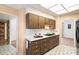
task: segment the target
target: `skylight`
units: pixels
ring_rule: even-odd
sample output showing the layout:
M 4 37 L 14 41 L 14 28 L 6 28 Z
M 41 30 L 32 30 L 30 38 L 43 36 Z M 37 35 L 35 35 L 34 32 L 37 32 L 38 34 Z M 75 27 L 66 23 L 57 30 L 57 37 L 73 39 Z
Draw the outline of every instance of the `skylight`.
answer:
M 55 12 L 65 9 L 61 6 L 61 5 L 57 5 L 48 9 L 52 11 Z
M 62 14 L 67 13 L 72 11 L 77 10 L 79 9 L 79 4 L 49 4 L 51 5 L 47 5 L 47 8 L 45 4 L 45 7 L 43 4 L 42 6 L 50 10 L 51 11 L 56 13 L 57 14 Z
M 63 14 L 68 12 L 64 9 L 55 13 L 58 14 Z

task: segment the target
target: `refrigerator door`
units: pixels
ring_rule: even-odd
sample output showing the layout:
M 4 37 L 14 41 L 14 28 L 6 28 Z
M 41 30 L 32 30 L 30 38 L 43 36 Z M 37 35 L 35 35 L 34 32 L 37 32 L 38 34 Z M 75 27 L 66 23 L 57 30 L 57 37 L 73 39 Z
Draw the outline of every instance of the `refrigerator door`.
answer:
M 76 38 L 78 44 L 79 42 L 79 28 L 77 26 L 76 31 Z
M 77 55 L 79 55 L 79 20 L 77 21 L 76 22 L 76 43 L 77 51 Z
M 76 22 L 76 42 L 77 44 L 76 43 L 78 49 L 79 47 L 79 20 L 77 21 Z

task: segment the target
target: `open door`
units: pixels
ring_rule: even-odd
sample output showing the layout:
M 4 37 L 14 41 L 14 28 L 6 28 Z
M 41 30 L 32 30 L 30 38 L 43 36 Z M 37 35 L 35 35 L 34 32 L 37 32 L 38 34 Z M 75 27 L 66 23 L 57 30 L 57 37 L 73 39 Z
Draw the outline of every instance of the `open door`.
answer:
M 0 45 L 9 44 L 9 21 L 1 20 L 0 21 Z

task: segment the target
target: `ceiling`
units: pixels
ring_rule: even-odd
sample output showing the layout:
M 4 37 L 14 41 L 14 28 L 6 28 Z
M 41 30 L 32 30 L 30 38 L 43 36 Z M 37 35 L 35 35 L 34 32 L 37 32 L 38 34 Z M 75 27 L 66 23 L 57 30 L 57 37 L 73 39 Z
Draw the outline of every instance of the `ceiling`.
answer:
M 68 4 L 64 3 L 66 4 L 47 4 L 49 5 L 41 4 L 41 6 L 42 6 L 53 12 L 54 12 L 59 15 L 62 14 L 71 12 L 79 9 L 79 4 Z
M 16 17 L 11 15 L 0 13 L 0 19 L 3 20 L 9 20 L 14 18 Z
M 33 8 L 42 12 L 50 15 L 55 16 L 66 14 L 73 13 L 74 12 L 75 13 L 76 12 L 76 14 L 79 10 L 79 4 L 73 4 L 69 3 L 61 4 L 54 4 L 51 2 L 52 3 L 42 4 L 44 3 L 38 4 L 5 4 L 5 6 L 6 6 L 18 9 L 26 9 L 27 10 L 29 8 Z M 76 11 L 76 10 L 77 10 L 78 11 Z
M 57 16 L 57 14 L 45 8 L 39 4 L 4 4 L 1 6 L 6 6 L 17 9 L 24 9 L 28 10 L 29 8 L 34 9 L 35 9 L 44 13 L 48 14 L 52 16 Z

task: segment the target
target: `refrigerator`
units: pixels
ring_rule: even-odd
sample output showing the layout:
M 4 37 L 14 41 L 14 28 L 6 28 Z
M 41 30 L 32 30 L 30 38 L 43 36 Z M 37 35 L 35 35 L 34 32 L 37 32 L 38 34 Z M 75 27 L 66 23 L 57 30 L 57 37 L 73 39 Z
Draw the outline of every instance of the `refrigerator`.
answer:
M 76 23 L 76 43 L 77 51 L 77 55 L 79 55 L 79 20 L 77 20 Z

